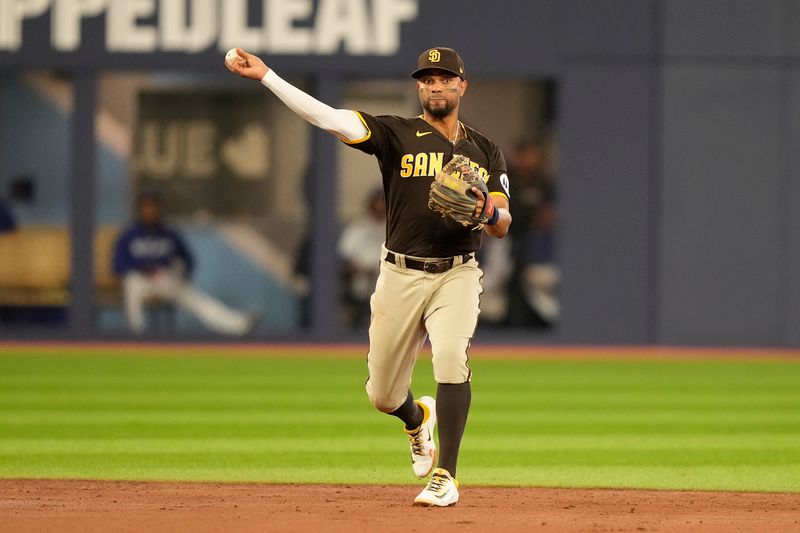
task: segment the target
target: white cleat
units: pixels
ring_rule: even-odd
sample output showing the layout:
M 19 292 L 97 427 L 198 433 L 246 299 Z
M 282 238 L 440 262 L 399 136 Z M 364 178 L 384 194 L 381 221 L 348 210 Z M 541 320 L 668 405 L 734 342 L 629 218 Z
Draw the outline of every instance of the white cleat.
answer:
M 436 447 L 434 439 L 434 430 L 436 422 L 436 413 L 435 400 L 429 396 L 424 396 L 415 401 L 422 408 L 424 417 L 422 423 L 419 428 L 412 430 L 404 429 L 409 436 L 411 452 L 411 459 L 412 465 L 415 475 L 419 478 L 423 478 L 429 475 L 435 466 L 436 460 Z
M 421 506 L 432 507 L 430 506 L 445 507 L 455 505 L 459 498 L 458 483 L 446 469 L 438 468 L 433 471 L 432 476 L 424 490 L 414 499 L 414 506 Z

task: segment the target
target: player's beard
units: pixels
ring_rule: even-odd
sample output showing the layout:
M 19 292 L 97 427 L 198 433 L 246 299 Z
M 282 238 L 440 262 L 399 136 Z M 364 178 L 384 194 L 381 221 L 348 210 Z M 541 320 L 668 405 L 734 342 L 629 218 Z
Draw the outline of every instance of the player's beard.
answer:
M 422 105 L 424 110 L 430 115 L 435 118 L 440 119 L 448 116 L 456 109 L 456 103 L 445 100 L 444 104 L 436 107 L 432 107 L 429 102 L 423 102 Z

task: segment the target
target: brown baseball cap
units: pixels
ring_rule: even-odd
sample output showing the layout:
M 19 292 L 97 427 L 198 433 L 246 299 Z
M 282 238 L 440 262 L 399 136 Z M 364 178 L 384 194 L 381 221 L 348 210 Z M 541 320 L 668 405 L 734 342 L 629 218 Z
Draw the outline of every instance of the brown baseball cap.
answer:
M 418 79 L 425 70 L 437 69 L 449 72 L 465 80 L 465 72 L 463 60 L 454 49 L 445 47 L 434 47 L 423 52 L 418 59 L 418 69 L 411 74 L 413 78 Z

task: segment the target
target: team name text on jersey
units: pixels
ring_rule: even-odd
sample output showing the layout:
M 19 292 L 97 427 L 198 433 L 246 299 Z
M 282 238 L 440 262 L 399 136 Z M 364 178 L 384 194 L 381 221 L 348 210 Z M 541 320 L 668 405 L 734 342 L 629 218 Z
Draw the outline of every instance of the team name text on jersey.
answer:
M 420 152 L 415 154 L 409 153 L 402 155 L 400 166 L 400 177 L 433 177 L 443 168 L 444 152 Z M 478 171 L 480 176 L 486 181 L 488 178 L 488 172 L 485 168 L 474 162 L 470 161 L 470 166 Z

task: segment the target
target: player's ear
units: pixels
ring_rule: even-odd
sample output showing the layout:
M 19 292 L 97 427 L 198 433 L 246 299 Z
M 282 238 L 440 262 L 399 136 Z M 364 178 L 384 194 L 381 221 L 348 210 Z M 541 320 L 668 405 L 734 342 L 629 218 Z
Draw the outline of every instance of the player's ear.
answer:
M 465 93 L 468 86 L 468 81 L 464 79 L 465 80 L 461 80 L 460 87 L 460 96 L 463 97 Z

